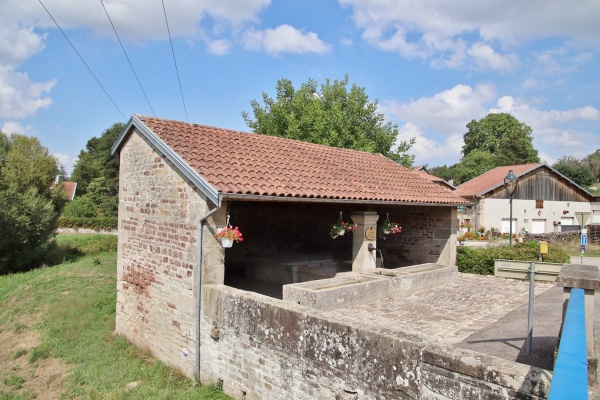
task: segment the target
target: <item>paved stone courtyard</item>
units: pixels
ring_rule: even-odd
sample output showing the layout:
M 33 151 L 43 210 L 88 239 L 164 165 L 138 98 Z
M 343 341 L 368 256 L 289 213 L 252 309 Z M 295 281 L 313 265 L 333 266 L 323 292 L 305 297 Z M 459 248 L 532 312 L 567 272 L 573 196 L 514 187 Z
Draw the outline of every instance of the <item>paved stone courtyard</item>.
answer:
M 377 302 L 331 312 L 339 317 L 350 320 L 359 320 L 363 323 L 394 330 L 425 336 L 432 341 L 449 344 L 457 344 L 476 332 L 493 323 L 516 308 L 528 302 L 529 294 L 529 282 L 470 274 L 459 274 L 456 282 L 419 292 L 407 298 L 386 299 Z M 550 283 L 536 283 L 535 294 L 537 296 L 555 285 Z

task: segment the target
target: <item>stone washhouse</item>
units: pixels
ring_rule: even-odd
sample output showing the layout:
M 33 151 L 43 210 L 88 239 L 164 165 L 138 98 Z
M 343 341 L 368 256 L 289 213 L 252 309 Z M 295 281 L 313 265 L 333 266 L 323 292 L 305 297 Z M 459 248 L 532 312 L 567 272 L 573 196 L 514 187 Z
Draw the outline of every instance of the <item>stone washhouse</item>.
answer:
M 456 278 L 457 207 L 470 205 L 468 201 L 381 155 L 169 120 L 133 115 L 111 150 L 120 157 L 119 230 L 116 331 L 141 348 L 148 349 L 160 360 L 205 383 L 221 383 L 225 392 L 237 399 L 292 399 L 451 398 L 455 386 L 480 398 L 508 398 L 517 391 L 535 395 L 539 390 L 535 373 L 526 367 L 507 369 L 502 362 L 438 346 L 425 346 L 420 338 L 367 328 L 359 320 L 348 325 L 332 317 L 331 310 L 372 301 L 389 296 L 400 296 Z M 243 232 L 243 241 L 225 249 L 214 234 L 228 223 Z M 355 224 L 355 230 L 335 239 L 329 235 L 330 225 L 340 219 Z M 400 234 L 380 235 L 380 229 L 387 219 L 403 227 Z

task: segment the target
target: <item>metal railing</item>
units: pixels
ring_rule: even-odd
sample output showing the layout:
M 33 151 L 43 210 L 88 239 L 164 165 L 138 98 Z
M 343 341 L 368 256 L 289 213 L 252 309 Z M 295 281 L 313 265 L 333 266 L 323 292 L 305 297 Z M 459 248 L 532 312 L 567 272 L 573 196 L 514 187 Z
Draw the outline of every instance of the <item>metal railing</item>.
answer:
M 554 368 L 554 372 L 550 387 L 548 400 L 577 399 L 588 399 L 588 366 L 586 333 L 585 310 L 584 290 L 580 288 L 572 288 L 570 294 L 563 326 L 557 358 Z

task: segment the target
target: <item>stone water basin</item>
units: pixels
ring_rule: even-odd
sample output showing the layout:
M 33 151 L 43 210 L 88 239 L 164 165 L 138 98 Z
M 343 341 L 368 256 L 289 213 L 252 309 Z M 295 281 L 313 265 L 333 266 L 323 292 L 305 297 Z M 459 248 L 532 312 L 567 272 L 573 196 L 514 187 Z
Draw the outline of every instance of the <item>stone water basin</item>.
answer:
M 285 285 L 283 287 L 283 300 L 296 304 L 324 310 L 334 310 L 340 308 L 344 308 L 355 304 L 374 301 L 388 297 L 390 281 L 379 277 L 372 277 L 360 274 L 346 273 L 334 278 L 324 279 L 316 281 Z
M 337 274 L 336 277 L 315 281 L 283 285 L 283 300 L 297 304 L 324 310 L 333 310 L 359 304 L 367 303 L 390 297 L 407 297 L 415 292 L 450 283 L 455 282 L 458 276 L 458 270 L 456 266 L 452 266 L 431 263 L 393 269 L 382 269 L 378 268 L 367 272 L 359 273 L 350 272 Z
M 426 263 L 412 266 L 393 269 L 376 269 L 371 272 L 366 273 L 364 275 L 385 277 L 391 281 L 390 292 L 390 297 L 407 297 L 417 291 L 423 290 L 438 286 L 455 282 L 458 276 L 458 268 L 455 266 L 432 263 Z

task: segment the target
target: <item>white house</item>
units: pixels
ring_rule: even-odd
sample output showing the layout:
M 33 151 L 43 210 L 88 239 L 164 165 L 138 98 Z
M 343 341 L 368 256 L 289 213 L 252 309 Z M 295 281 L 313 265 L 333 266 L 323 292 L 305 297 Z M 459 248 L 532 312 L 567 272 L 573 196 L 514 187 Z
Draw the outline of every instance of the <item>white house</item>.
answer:
M 497 167 L 457 187 L 456 193 L 474 204 L 472 210 L 463 216 L 477 228 L 483 226 L 487 229 L 496 228 L 508 234 L 510 227 L 510 197 L 504 181 L 511 170 L 517 179 L 516 187 L 512 196 L 512 233 L 518 233 L 523 230 L 532 233 L 558 232 L 593 222 L 600 222 L 600 207 L 597 207 L 596 199 L 584 189 L 548 165 L 538 163 Z

